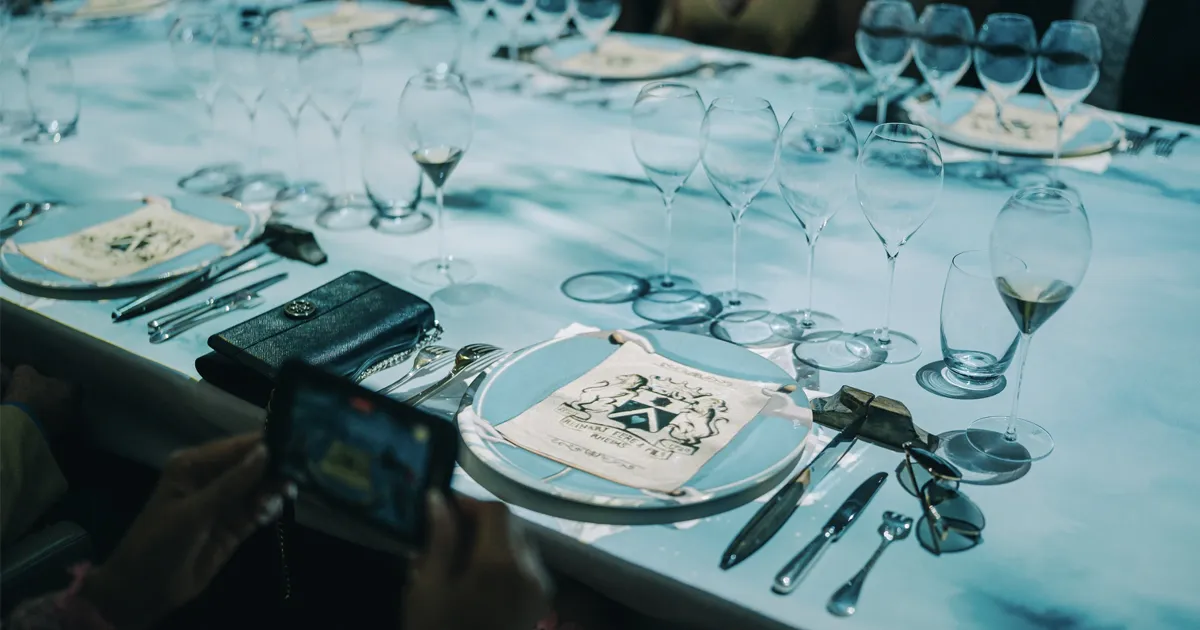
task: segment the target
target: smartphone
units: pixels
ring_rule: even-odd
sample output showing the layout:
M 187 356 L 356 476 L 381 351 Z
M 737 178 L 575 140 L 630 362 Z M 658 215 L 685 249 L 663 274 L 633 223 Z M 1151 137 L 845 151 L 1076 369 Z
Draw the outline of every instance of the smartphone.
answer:
M 458 437 L 451 423 L 303 363 L 292 362 L 283 366 L 270 407 L 265 439 L 270 455 L 271 475 L 294 482 L 301 493 L 342 512 L 360 522 L 382 530 L 401 545 L 414 551 L 424 549 L 427 537 L 426 494 L 432 488 L 448 494 L 457 454 Z

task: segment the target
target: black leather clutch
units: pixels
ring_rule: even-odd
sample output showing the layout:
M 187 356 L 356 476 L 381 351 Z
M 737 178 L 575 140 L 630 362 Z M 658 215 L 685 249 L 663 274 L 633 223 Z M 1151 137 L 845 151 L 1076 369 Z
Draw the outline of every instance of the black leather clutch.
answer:
M 425 300 L 363 272 L 348 273 L 288 303 L 209 338 L 208 344 L 215 351 L 198 359 L 195 366 L 205 380 L 255 404 L 265 406 L 279 369 L 288 360 L 300 360 L 354 380 L 359 380 L 377 371 L 405 360 L 414 348 L 432 342 L 442 332 L 435 319 L 433 307 Z

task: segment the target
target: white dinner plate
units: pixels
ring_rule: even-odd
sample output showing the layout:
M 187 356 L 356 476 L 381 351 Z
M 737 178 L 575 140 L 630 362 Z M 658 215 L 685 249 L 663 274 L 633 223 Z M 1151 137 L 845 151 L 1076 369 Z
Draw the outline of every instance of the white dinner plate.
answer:
M 620 47 L 628 46 L 629 50 L 644 49 L 669 53 L 686 53 L 674 62 L 656 66 L 643 72 L 630 73 L 618 64 L 613 64 L 609 70 L 583 71 L 572 67 L 568 62 L 579 55 L 591 55 L 592 45 L 585 37 L 579 36 L 562 39 L 538 48 L 533 55 L 534 62 L 549 72 L 573 78 L 612 80 L 651 80 L 678 76 L 694 72 L 703 66 L 703 61 L 697 53 L 695 46 L 686 41 L 662 36 L 630 34 L 608 35 L 605 42 L 617 42 Z
M 602 362 L 619 347 L 610 342 L 606 332 L 550 340 L 517 352 L 471 383 L 457 418 L 462 438 L 471 456 L 508 481 L 545 496 L 607 510 L 662 510 L 718 501 L 741 495 L 746 502 L 778 483 L 794 467 L 802 455 L 812 425 L 761 412 L 685 484 L 682 491 L 668 494 L 629 487 L 573 468 L 521 448 L 503 439 L 494 427 L 512 419 Z M 639 331 L 660 355 L 696 369 L 733 378 L 784 384 L 795 381 L 774 363 L 742 347 L 698 335 L 669 331 Z M 808 408 L 804 393 L 798 389 L 790 396 L 797 405 Z

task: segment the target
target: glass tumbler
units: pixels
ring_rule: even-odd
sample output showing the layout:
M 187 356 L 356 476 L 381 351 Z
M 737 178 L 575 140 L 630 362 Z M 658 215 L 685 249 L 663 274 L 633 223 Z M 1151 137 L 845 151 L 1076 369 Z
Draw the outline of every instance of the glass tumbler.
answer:
M 391 234 L 411 234 L 425 230 L 432 225 L 431 216 L 418 210 L 422 192 L 422 171 L 406 149 L 406 145 L 398 122 L 384 119 L 372 121 L 363 125 L 361 137 L 362 156 L 361 160 L 364 185 L 368 199 L 378 213 L 370 225 L 378 231 Z
M 952 260 L 945 284 L 941 306 L 940 338 L 942 353 L 946 367 L 942 375 L 948 382 L 963 389 L 976 390 L 991 389 L 1008 368 L 1014 357 L 1020 332 L 998 295 L 992 275 L 989 252 L 981 250 L 959 252 Z

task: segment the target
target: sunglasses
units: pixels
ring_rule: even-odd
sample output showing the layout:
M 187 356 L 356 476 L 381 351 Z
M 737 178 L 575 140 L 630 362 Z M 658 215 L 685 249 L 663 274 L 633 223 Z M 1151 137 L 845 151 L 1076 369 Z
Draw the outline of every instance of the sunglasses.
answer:
M 938 455 L 910 443 L 904 445 L 905 458 L 896 471 L 898 481 L 905 490 L 919 499 L 924 514 L 916 528 L 917 536 L 922 546 L 935 555 L 963 551 L 973 548 L 982 542 L 982 532 L 986 523 L 983 513 L 976 504 L 959 489 L 962 479 L 962 473 L 958 468 Z

